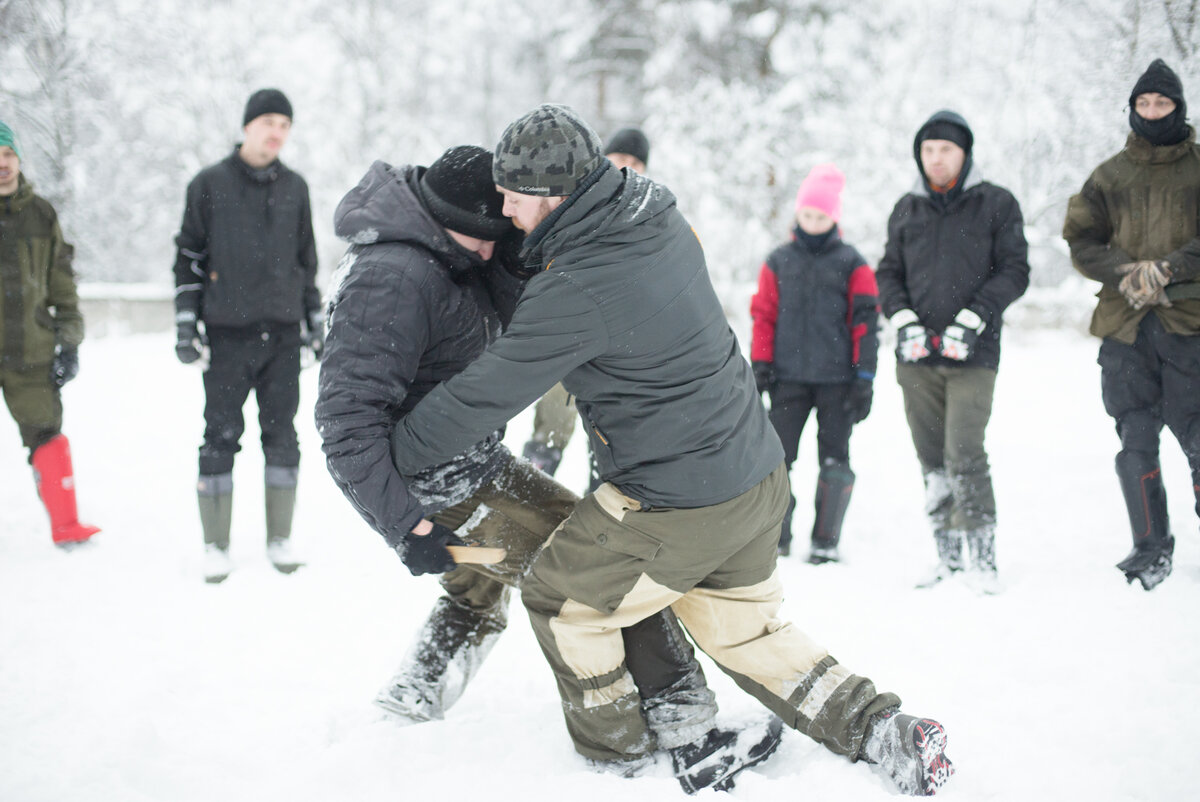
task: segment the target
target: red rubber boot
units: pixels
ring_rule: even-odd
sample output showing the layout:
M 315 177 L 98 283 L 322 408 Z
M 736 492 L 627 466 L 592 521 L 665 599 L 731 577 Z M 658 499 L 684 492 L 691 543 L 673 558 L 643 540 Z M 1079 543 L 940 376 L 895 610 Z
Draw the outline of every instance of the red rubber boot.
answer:
M 52 528 L 52 538 L 55 545 L 64 546 L 85 541 L 101 529 L 97 527 L 80 523 L 78 519 L 74 480 L 68 440 L 64 435 L 59 434 L 37 449 L 33 454 L 32 463 L 39 494 L 49 514 Z

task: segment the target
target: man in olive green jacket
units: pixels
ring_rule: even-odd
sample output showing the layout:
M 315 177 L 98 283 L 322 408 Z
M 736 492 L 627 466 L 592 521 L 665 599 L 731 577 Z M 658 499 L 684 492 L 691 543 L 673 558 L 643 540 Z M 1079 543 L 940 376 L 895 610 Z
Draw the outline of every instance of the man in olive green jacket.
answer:
M 1116 458 L 1116 468 L 1130 517 L 1134 549 L 1118 566 L 1130 583 L 1137 579 L 1149 591 L 1171 573 L 1174 542 L 1169 530 L 1165 490 L 1159 464 L 1159 435 L 1164 424 L 1171 428 L 1189 461 L 1200 515 L 1200 177 L 1200 152 L 1194 128 L 1186 123 L 1186 104 L 1180 79 L 1160 58 L 1139 78 L 1129 98 L 1131 132 L 1123 150 L 1099 166 L 1069 203 L 1064 231 L 1076 269 L 1102 284 L 1090 331 L 1103 339 L 1099 354 L 1105 410 L 1114 418 L 1122 447 Z
M 71 266 L 73 248 L 64 240 L 53 206 L 35 193 L 20 171 L 20 153 L 11 128 L 0 122 L 0 384 L 6 404 L 17 423 L 25 447 L 29 449 L 39 492 L 51 519 L 53 543 L 65 546 L 88 540 L 99 529 L 78 522 L 69 444 L 62 432 L 61 387 L 78 372 L 78 347 L 83 337 L 83 321 L 79 311 L 74 275 Z

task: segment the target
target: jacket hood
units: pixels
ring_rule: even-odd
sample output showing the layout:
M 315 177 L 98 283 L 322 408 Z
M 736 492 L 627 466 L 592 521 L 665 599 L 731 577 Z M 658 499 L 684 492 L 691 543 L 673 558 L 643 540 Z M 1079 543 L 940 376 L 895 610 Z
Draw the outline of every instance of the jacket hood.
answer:
M 433 220 L 420 198 L 417 184 L 426 168 L 409 165 L 394 167 L 382 161 L 375 161 L 360 181 L 339 203 L 334 214 L 335 234 L 353 245 L 369 245 L 379 243 L 400 243 L 418 246 L 434 253 L 450 269 L 464 269 L 482 263 L 477 256 L 468 252 L 451 239 L 443 227 Z
M 565 208 L 527 254 L 526 263 L 536 259 L 546 265 L 559 254 L 585 243 L 592 245 L 627 245 L 652 238 L 667 224 L 667 213 L 675 207 L 676 198 L 668 188 L 630 170 L 619 170 L 608 165 L 607 169 L 577 197 L 568 198 Z
M 965 178 L 955 187 L 958 191 L 951 199 L 959 197 L 964 193 L 986 181 L 981 170 L 970 157 L 964 162 Z M 911 191 L 912 194 L 922 197 L 933 199 L 934 194 L 930 187 L 922 171 L 918 176 Z

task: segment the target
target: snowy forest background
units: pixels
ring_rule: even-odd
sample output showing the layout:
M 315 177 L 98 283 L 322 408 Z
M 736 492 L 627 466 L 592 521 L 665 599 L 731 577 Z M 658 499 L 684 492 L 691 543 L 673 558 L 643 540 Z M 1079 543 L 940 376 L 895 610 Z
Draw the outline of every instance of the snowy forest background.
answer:
M 168 283 L 186 183 L 198 169 L 223 157 L 239 137 L 242 108 L 250 91 L 267 85 L 282 88 L 293 101 L 296 122 L 283 158 L 310 182 L 323 272 L 331 269 L 343 249 L 330 230 L 332 210 L 373 160 L 427 164 L 450 145 L 472 142 L 491 147 L 507 123 L 542 101 L 575 105 L 605 138 L 621 125 L 640 125 L 653 141 L 650 174 L 673 189 L 706 245 L 713 276 L 735 309 L 751 289 L 761 258 L 788 231 L 794 190 L 812 164 L 833 160 L 848 174 L 843 232 L 874 263 L 882 252 L 889 209 L 916 177 L 910 142 L 919 123 L 942 106 L 962 112 L 976 131 L 976 161 L 991 179 L 1013 190 L 1025 211 L 1036 287 L 1056 288 L 1074 280 L 1060 232 L 1066 201 L 1097 163 L 1121 147 L 1127 132 L 1127 97 L 1134 80 L 1154 57 L 1164 57 L 1181 76 L 1194 108 L 1200 108 L 1200 10 L 1198 0 L 872 0 L 846 4 L 822 0 L 453 0 L 362 0 L 340 5 L 317 0 L 209 0 L 199 3 L 163 3 L 158 0 L 0 0 L 0 117 L 15 129 L 24 153 L 23 169 L 59 210 L 83 281 Z

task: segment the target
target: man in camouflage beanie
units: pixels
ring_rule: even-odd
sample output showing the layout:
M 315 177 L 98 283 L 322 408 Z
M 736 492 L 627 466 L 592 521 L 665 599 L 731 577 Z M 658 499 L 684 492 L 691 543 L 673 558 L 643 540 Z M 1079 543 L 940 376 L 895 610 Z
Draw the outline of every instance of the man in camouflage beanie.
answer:
M 571 195 L 585 178 L 599 167 L 604 157 L 601 141 L 596 132 L 567 105 L 543 104 L 508 126 L 501 138 L 494 155 L 493 176 L 496 184 L 511 191 L 523 194 L 552 197 Z

